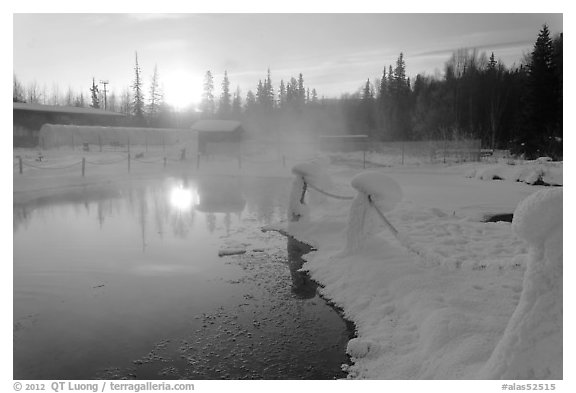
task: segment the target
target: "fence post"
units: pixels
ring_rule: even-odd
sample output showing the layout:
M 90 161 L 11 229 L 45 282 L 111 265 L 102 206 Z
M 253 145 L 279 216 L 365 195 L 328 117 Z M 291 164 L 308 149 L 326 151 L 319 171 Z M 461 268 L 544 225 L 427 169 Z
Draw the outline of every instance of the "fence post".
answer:
M 85 177 L 85 165 L 86 161 L 84 157 L 82 159 L 82 177 Z
M 23 164 L 22 157 L 20 156 L 18 156 L 19 162 L 19 173 L 22 174 L 23 172 Z
M 128 172 L 130 172 L 131 162 L 131 155 L 132 154 L 128 153 Z
M 147 134 L 145 134 L 145 151 L 148 152 L 148 145 Z
M 364 150 L 363 153 L 363 167 L 365 170 L 366 166 L 366 150 Z
M 102 136 L 98 135 L 99 147 L 99 151 L 102 152 L 102 142 L 101 137 Z
M 185 160 L 186 154 L 186 148 L 185 148 L 181 150 L 181 155 L 180 160 L 183 161 Z
M 402 141 L 402 156 L 401 165 L 404 165 L 404 161 L 405 149 L 405 143 L 406 142 Z

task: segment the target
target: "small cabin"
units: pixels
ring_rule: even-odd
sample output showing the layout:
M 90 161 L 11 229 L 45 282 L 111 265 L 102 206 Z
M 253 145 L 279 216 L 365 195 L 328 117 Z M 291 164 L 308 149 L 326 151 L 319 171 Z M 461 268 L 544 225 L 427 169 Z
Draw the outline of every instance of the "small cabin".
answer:
M 229 154 L 238 150 L 245 131 L 239 121 L 225 120 L 200 120 L 193 124 L 191 130 L 198 133 L 198 152 L 201 154 Z

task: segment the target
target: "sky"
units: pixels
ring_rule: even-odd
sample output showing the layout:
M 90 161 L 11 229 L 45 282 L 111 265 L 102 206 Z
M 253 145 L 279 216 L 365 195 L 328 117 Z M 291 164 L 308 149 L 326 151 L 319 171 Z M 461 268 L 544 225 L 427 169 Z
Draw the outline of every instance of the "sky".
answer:
M 383 68 L 395 64 L 400 52 L 404 53 L 408 77 L 422 73 L 441 75 L 444 64 L 455 50 L 461 48 L 476 48 L 489 56 L 491 52 L 508 66 L 519 64 L 524 54 L 529 53 L 543 24 L 548 24 L 553 35 L 563 31 L 563 14 L 392 14 L 370 13 L 308 14 L 222 14 L 175 14 L 28 14 L 16 13 L 13 17 L 13 71 L 24 85 L 34 81 L 50 90 L 56 84 L 62 93 L 69 88 L 89 94 L 92 79 L 109 81 L 108 89 L 119 93 L 133 82 L 136 51 L 147 92 L 153 69 L 157 66 L 166 101 L 181 109 L 200 100 L 204 75 L 208 69 L 214 74 L 215 95 L 219 95 L 224 69 L 228 72 L 232 90 L 239 86 L 243 99 L 250 88 L 254 92 L 259 79 L 264 79 L 269 67 L 273 85 L 277 89 L 282 78 L 285 82 L 302 72 L 306 86 L 317 89 L 319 96 L 337 97 L 344 93 L 354 93 L 367 81 L 381 76 Z

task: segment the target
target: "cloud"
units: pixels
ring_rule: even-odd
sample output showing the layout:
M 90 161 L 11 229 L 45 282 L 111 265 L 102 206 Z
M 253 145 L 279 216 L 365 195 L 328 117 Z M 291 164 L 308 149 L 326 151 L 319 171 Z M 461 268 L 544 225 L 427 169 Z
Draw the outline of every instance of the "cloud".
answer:
M 160 20 L 167 20 L 180 19 L 185 18 L 189 16 L 189 14 L 177 13 L 132 13 L 130 14 L 126 14 L 127 17 L 136 21 L 143 22 L 155 21 Z
M 523 41 L 503 42 L 498 42 L 486 43 L 478 45 L 458 46 L 459 47 L 451 46 L 446 46 L 441 48 L 412 53 L 411 57 L 415 58 L 418 57 L 428 57 L 449 56 L 456 50 L 462 48 L 467 48 L 481 50 L 513 49 L 520 49 L 531 46 L 532 42 L 528 40 L 521 40 Z

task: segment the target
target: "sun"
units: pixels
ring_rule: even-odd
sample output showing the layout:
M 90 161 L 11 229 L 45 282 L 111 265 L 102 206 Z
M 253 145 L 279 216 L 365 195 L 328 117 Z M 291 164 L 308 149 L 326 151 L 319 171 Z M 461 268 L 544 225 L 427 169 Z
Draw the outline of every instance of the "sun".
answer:
M 181 109 L 186 108 L 194 104 L 198 104 L 201 100 L 202 92 L 202 78 L 194 73 L 179 69 L 167 72 L 162 76 L 162 82 L 164 93 L 164 101 L 169 105 L 177 109 Z

